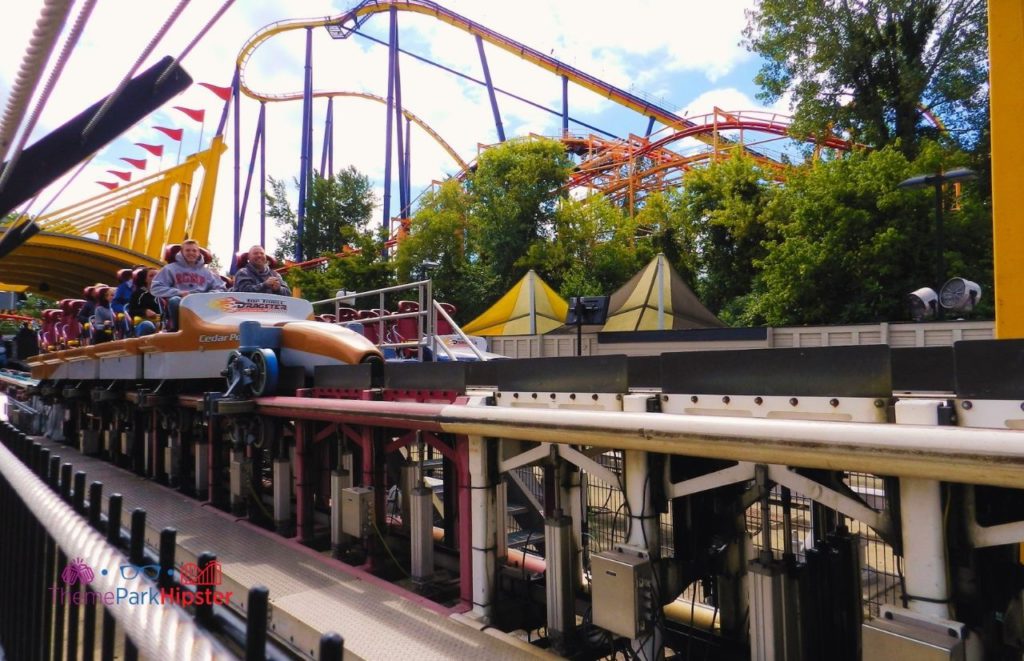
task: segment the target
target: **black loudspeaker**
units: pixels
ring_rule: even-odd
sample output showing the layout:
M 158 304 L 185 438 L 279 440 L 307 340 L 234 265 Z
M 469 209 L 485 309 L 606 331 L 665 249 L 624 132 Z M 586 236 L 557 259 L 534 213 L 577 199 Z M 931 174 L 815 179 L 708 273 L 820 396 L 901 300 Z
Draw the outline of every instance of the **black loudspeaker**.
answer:
M 609 297 L 605 296 L 570 297 L 567 321 L 566 325 L 581 325 L 604 324 L 607 318 Z

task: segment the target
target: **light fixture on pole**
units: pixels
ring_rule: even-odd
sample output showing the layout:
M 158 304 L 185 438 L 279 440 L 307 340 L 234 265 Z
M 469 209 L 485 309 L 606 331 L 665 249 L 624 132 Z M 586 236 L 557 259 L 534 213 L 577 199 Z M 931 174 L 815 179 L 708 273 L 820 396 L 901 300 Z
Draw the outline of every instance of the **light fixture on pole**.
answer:
M 937 287 L 946 281 L 944 254 L 944 236 L 942 187 L 944 183 L 969 180 L 977 178 L 977 173 L 967 168 L 960 167 L 945 171 L 941 171 L 935 174 L 919 175 L 906 179 L 898 184 L 899 188 L 911 189 L 933 187 L 935 194 L 935 231 L 934 238 L 935 266 L 934 282 Z M 942 315 L 942 309 L 940 305 L 937 311 L 940 319 Z

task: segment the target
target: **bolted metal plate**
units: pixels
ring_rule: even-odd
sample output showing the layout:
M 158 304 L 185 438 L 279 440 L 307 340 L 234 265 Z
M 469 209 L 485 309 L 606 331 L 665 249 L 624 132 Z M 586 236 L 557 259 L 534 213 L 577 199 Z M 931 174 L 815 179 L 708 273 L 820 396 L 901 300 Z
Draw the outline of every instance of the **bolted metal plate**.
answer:
M 628 384 L 629 388 L 656 388 L 661 386 L 661 356 L 639 356 L 639 357 L 628 357 Z
M 1007 339 L 997 340 L 962 341 L 954 344 L 956 382 L 955 391 L 958 398 L 999 399 L 1024 399 L 1024 340 Z
M 476 386 L 497 386 L 498 370 L 505 360 L 501 359 L 495 359 L 497 360 L 465 362 L 465 380 L 467 385 Z
M 891 355 L 893 390 L 899 392 L 928 391 L 953 392 L 955 385 L 954 358 L 953 346 L 943 347 L 922 347 L 893 349 Z
M 887 345 L 868 345 L 864 346 L 688 352 L 666 354 L 662 355 L 662 388 L 664 393 L 717 394 L 743 394 L 776 396 L 892 397 L 890 349 Z
M 605 356 L 519 359 L 496 362 L 497 386 L 502 391 L 617 393 L 627 393 L 629 388 L 627 360 L 625 355 Z
M 465 394 L 466 382 L 466 362 L 416 362 L 386 363 L 384 370 L 384 388 L 392 390 L 438 390 L 453 391 L 461 394 Z
M 316 366 L 314 370 L 314 380 L 313 387 L 324 388 L 364 390 L 379 387 L 382 379 L 382 368 L 379 364 L 367 363 L 369 364 Z

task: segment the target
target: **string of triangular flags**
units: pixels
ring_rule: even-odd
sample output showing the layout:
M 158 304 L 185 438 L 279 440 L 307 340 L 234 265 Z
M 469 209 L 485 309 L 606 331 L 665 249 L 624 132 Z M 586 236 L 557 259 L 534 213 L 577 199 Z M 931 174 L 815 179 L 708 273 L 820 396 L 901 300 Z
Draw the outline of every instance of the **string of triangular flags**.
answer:
M 178 144 L 176 161 L 180 163 L 181 150 L 184 137 L 184 128 L 161 126 L 153 126 L 152 128 Z M 205 124 L 205 109 L 197 109 L 173 105 L 173 109 L 181 112 L 192 120 L 200 124 L 200 131 L 198 144 L 201 148 Z M 164 144 L 137 142 L 133 144 L 158 159 L 157 170 L 161 170 L 164 151 Z M 202 87 L 206 88 L 226 103 L 230 99 L 232 91 L 230 87 L 219 86 L 208 83 L 197 83 Z M 121 160 L 131 165 L 138 170 L 145 171 L 147 166 L 147 158 L 120 157 Z M 131 182 L 132 171 L 107 170 L 105 171 L 123 182 Z M 117 181 L 95 181 L 100 185 L 109 190 L 117 189 L 121 184 Z

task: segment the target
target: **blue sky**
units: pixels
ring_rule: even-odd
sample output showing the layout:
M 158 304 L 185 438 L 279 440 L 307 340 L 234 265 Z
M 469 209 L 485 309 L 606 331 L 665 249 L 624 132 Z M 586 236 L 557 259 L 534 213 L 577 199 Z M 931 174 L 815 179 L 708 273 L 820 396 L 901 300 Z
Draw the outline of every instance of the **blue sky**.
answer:
M 730 111 L 761 108 L 752 80 L 759 62 L 740 45 L 745 12 L 755 0 L 720 0 L 714 3 L 642 0 L 626 3 L 601 0 L 519 0 L 513 3 L 475 0 L 449 0 L 442 5 L 481 24 L 635 94 L 646 95 L 660 105 L 692 116 L 710 112 L 715 105 Z M 170 0 L 106 0 L 99 2 L 33 135 L 43 135 L 113 89 L 179 2 Z M 497 141 L 485 89 L 404 57 L 402 61 L 403 105 L 430 124 L 466 161 L 476 157 L 478 145 Z M 340 14 L 354 3 L 318 0 L 236 2 L 186 58 L 183 65 L 195 81 L 228 85 L 238 51 L 259 28 L 275 21 Z M 222 102 L 206 90 L 195 85 L 103 150 L 50 210 L 103 192 L 95 180 L 113 180 L 107 169 L 131 169 L 120 157 L 148 158 L 148 173 L 154 172 L 157 160 L 134 146 L 134 142 L 165 143 L 164 166 L 172 164 L 176 146 L 151 128 L 155 125 L 185 128 L 184 151 L 194 151 L 199 143 L 199 125 L 172 108 L 173 104 L 205 109 L 204 148 L 220 115 Z M 334 42 L 322 28 L 314 30 L 314 86 L 318 89 L 386 94 L 386 48 L 359 37 Z M 351 164 L 371 177 L 380 197 L 384 165 L 384 107 L 362 100 L 335 101 L 335 169 Z M 400 38 L 402 47 L 477 78 L 483 77 L 474 37 L 427 17 L 400 11 Z M 246 68 L 246 82 L 261 92 L 284 93 L 301 90 L 305 32 L 295 31 L 271 39 L 254 52 Z M 561 80 L 489 45 L 485 48 L 495 84 L 550 108 L 561 109 Z M 300 105 L 295 102 L 268 104 L 268 170 L 273 177 L 292 179 L 299 169 Z M 7 97 L 42 2 L 11 2 L 0 25 L 0 91 Z M 616 134 L 644 133 L 647 120 L 579 87 L 569 86 L 570 115 Z M 412 138 L 412 194 L 458 170 L 454 162 L 423 133 L 414 130 Z M 221 0 L 193 0 L 143 67 L 165 54 L 178 55 L 221 5 Z M 499 96 L 506 136 L 559 134 L 561 118 Z M 222 160 L 211 245 L 225 263 L 231 247 L 232 153 L 229 149 Z M 243 99 L 240 151 L 244 168 L 250 153 L 258 103 Z M 257 199 L 251 198 L 242 247 L 258 238 Z M 326 101 L 314 107 L 315 162 L 318 166 Z M 387 15 L 374 15 L 362 30 L 380 38 L 387 37 Z M 31 213 L 51 200 L 46 194 Z M 275 231 L 268 227 L 271 248 Z M 235 145 L 229 128 L 228 145 Z

